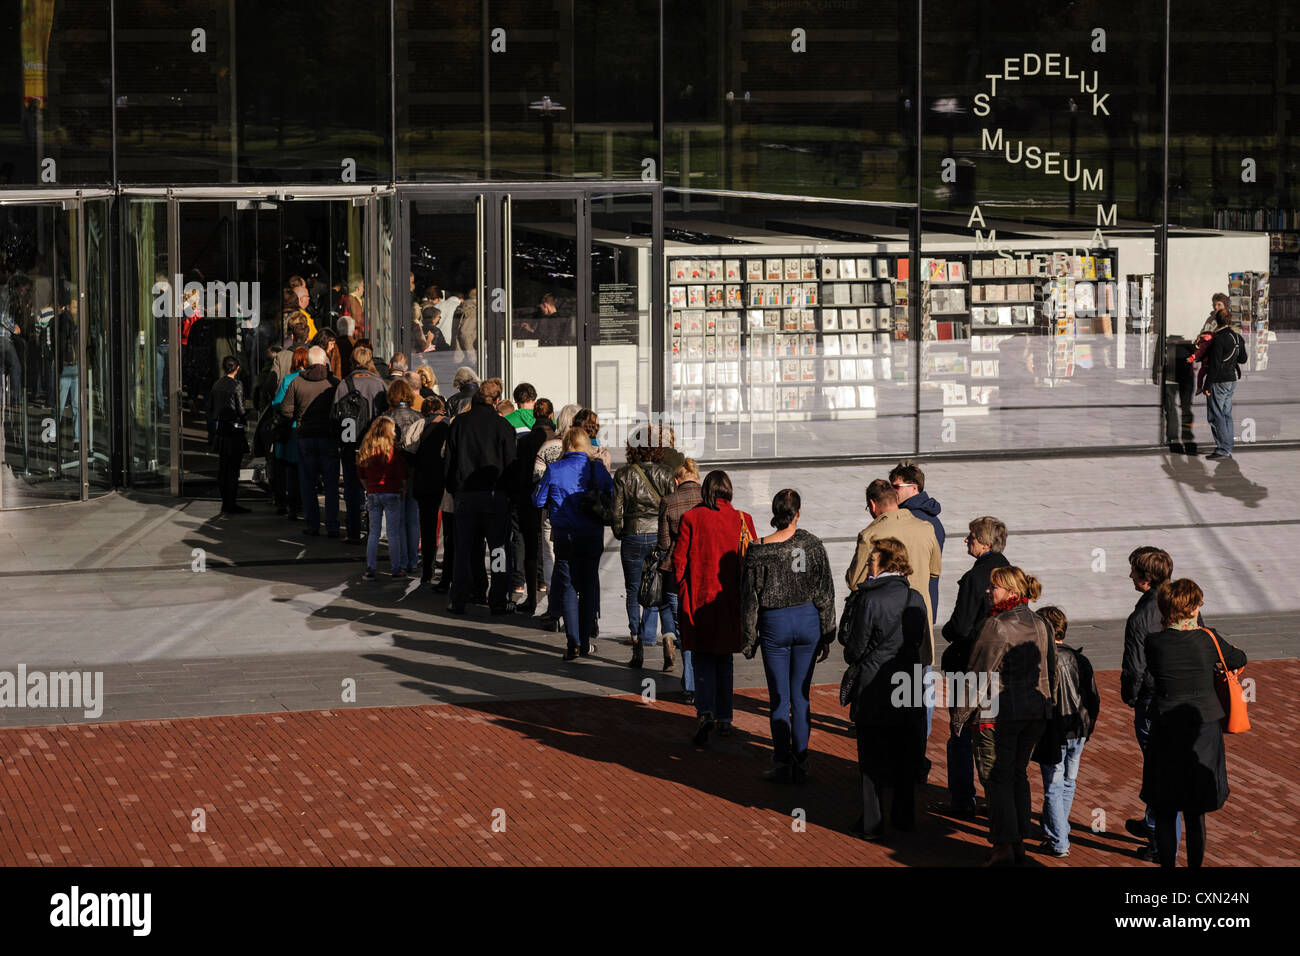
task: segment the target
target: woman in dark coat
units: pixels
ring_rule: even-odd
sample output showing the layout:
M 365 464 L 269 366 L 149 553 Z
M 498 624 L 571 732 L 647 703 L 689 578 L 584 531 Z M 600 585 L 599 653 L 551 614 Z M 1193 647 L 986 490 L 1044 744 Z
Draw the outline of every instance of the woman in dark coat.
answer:
M 698 719 L 694 742 L 703 747 L 716 722 L 720 735 L 730 735 L 732 719 L 733 655 L 742 649 L 741 608 L 742 529 L 751 541 L 757 537 L 751 516 L 731 507 L 732 485 L 725 471 L 710 472 L 702 485 L 702 503 L 683 515 L 673 554 L 673 565 L 679 597 L 679 619 L 677 623 L 684 649 L 692 652 L 695 680 L 695 701 Z
M 411 492 L 417 503 L 423 562 L 421 584 L 432 584 L 432 576 L 441 522 L 440 506 L 445 489 L 445 448 L 450 425 L 445 415 L 445 404 L 439 396 L 433 395 L 425 405 L 431 412 L 424 427 L 414 459 L 415 466 Z M 444 553 L 444 576 L 450 576 L 450 567 Z
M 910 831 L 915 826 L 914 789 L 927 721 L 923 689 L 914 680 L 921 671 L 922 649 L 929 641 L 929 616 L 923 596 L 907 583 L 911 568 L 905 546 L 895 537 L 876 540 L 868 559 L 868 578 L 858 586 L 857 604 L 845 652 L 847 682 L 851 682 L 850 717 L 856 725 L 864 810 L 854 832 L 866 840 L 880 840 L 884 835 L 884 805 L 890 803 L 890 822 L 895 830 Z M 904 706 L 896 706 L 893 698 L 899 685 L 897 675 L 903 675 Z
M 1245 666 L 1247 656 L 1212 630 L 1197 625 L 1203 591 L 1189 578 L 1163 584 L 1156 600 L 1166 630 L 1146 637 L 1147 669 L 1155 681 L 1154 700 L 1148 711 L 1152 723 L 1144 759 L 1142 799 L 1155 813 L 1157 849 L 1162 867 L 1175 867 L 1178 846 L 1176 814 L 1183 813 L 1187 843 L 1187 866 L 1201 867 L 1206 843 L 1205 814 L 1222 808 L 1229 794 L 1221 720 L 1225 715 L 1215 689 L 1216 672 L 1221 671 L 1220 652 L 1229 671 Z
M 825 660 L 836 634 L 833 579 L 824 547 L 817 537 L 797 526 L 802 506 L 799 494 L 794 489 L 784 489 L 774 496 L 772 525 L 777 531 L 750 546 L 744 560 L 742 586 L 742 625 L 745 657 L 752 658 L 761 644 L 770 704 L 770 720 L 773 743 L 773 767 L 763 775 L 769 781 L 802 783 L 806 778 L 811 722 L 810 690 L 815 663 Z

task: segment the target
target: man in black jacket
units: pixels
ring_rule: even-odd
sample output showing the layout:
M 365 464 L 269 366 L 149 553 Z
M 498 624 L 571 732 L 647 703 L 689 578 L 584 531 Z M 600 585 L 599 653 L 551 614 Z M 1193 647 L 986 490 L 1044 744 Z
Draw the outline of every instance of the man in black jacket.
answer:
M 1154 695 L 1154 683 L 1146 665 L 1146 638 L 1165 629 L 1156 600 L 1161 585 L 1171 577 L 1173 569 L 1172 558 L 1166 551 L 1145 545 L 1136 549 L 1129 555 L 1130 575 L 1135 590 L 1141 595 L 1126 621 L 1121 676 L 1121 699 L 1134 709 L 1134 729 L 1140 749 L 1145 753 L 1151 722 L 1147 713 Z M 1131 834 L 1148 840 L 1148 846 L 1139 852 L 1139 857 L 1150 862 L 1158 860 L 1155 845 L 1155 818 L 1149 806 L 1143 820 L 1128 820 L 1125 827 Z
M 509 483 L 517 453 L 517 444 L 513 428 L 494 410 L 504 389 L 501 379 L 493 378 L 483 383 L 474 394 L 470 406 L 452 421 L 446 445 L 446 489 L 454 496 L 456 547 L 455 565 L 448 611 L 454 614 L 463 613 L 473 584 L 473 561 L 482 561 L 485 538 L 490 556 L 490 577 L 489 607 L 492 614 L 508 614 L 514 609 L 507 599 L 509 576 Z
M 218 483 L 222 498 L 221 513 L 230 514 L 248 513 L 250 509 L 237 505 L 236 500 L 240 465 L 248 450 L 243 388 L 239 380 L 240 364 L 234 356 L 228 355 L 222 359 L 223 376 L 214 385 L 208 395 L 207 416 L 211 449 L 219 456 Z
M 1232 400 L 1241 372 L 1241 367 L 1247 359 L 1245 342 L 1239 333 L 1232 328 L 1227 296 L 1219 292 L 1214 298 L 1216 328 L 1205 356 L 1206 377 L 1204 393 L 1207 397 L 1207 416 L 1216 445 L 1214 452 L 1208 455 L 1206 459 L 1218 461 L 1231 457 L 1234 445 L 1234 425 L 1232 417 Z
M 949 644 L 940 659 L 944 674 L 966 672 L 971 651 L 991 608 L 989 593 L 991 572 L 996 568 L 1010 566 L 1004 554 L 1007 532 L 1005 524 L 991 515 L 971 520 L 965 542 L 968 554 L 976 558 L 974 565 L 959 579 L 957 600 L 952 615 L 941 631 Z M 972 723 L 967 721 L 958 736 L 950 736 L 947 742 L 947 781 L 950 803 L 935 808 L 941 812 L 969 818 L 974 815 L 976 803 L 975 772 L 971 733 Z

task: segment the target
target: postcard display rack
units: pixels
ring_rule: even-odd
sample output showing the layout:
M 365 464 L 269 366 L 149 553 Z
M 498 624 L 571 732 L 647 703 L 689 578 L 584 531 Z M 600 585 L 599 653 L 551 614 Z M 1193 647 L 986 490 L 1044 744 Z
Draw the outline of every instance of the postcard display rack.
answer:
M 760 259 L 749 246 L 745 257 L 709 258 L 669 257 L 667 273 L 671 328 L 671 407 L 686 416 L 701 416 L 722 435 L 734 434 L 737 445 L 718 449 L 740 451 L 738 424 L 749 421 L 757 429 L 771 422 L 875 417 L 879 388 L 907 384 L 908 289 L 909 259 L 898 254 L 790 256 L 764 249 Z
M 1260 272 L 1229 273 L 1228 282 L 1229 308 L 1248 346 L 1248 352 L 1255 371 L 1266 370 L 1268 363 L 1269 301 L 1269 274 Z
M 1120 310 L 1115 254 L 1079 256 L 1056 250 L 1019 253 L 1014 257 L 994 255 L 956 255 L 921 258 L 922 329 L 921 362 L 924 371 L 923 388 L 941 389 L 944 409 L 987 406 L 997 398 L 1002 346 L 1013 336 L 1034 334 L 1051 336 L 1048 367 L 1036 376 L 1048 386 L 1073 377 L 1077 366 L 1092 367 L 1092 341 L 1100 336 L 1113 337 Z

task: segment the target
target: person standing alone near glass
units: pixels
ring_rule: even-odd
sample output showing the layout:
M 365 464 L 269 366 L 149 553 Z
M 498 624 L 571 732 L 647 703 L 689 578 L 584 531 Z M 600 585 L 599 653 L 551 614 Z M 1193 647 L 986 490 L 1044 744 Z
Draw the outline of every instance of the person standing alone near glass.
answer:
M 1217 461 L 1231 457 L 1234 449 L 1234 425 L 1232 417 L 1232 405 L 1234 393 L 1241 375 L 1241 367 L 1247 360 L 1245 339 L 1232 327 L 1227 295 L 1218 292 L 1213 298 L 1215 327 L 1212 340 L 1205 355 L 1206 376 L 1204 393 L 1207 398 L 1207 416 L 1215 443 L 1215 449 L 1206 459 Z

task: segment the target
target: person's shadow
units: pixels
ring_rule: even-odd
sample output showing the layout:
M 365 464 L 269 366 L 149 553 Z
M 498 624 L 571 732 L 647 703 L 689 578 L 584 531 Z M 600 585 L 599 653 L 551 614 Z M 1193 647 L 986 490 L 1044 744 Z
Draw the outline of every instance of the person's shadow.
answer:
M 1241 501 L 1248 508 L 1257 508 L 1268 495 L 1268 489 L 1263 485 L 1250 481 L 1243 473 L 1237 459 L 1232 457 L 1215 462 L 1210 462 L 1191 453 L 1184 455 L 1168 453 L 1161 467 L 1166 475 L 1174 481 L 1200 494 L 1216 494 Z

